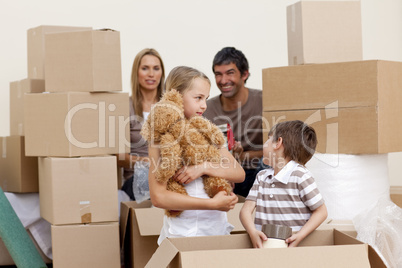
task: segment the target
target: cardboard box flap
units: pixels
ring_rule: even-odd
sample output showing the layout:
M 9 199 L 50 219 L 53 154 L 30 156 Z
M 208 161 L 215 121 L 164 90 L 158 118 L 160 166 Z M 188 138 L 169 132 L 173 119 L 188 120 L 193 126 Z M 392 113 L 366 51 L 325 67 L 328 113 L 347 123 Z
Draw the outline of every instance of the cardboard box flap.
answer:
M 327 246 L 328 245 L 334 245 L 334 236 L 333 229 L 329 231 L 327 230 L 316 229 L 316 230 L 308 235 L 299 245 L 300 247 L 307 246 L 314 246 L 318 244 Z
M 153 207 L 154 208 L 147 208 L 137 209 L 135 210 L 136 218 L 141 236 L 150 236 L 155 235 L 159 236 L 162 226 L 163 222 L 164 210 L 162 209 L 157 208 Z
M 179 251 L 171 242 L 169 239 L 165 239 L 157 249 L 145 267 L 150 268 L 154 268 L 167 267 L 169 264 L 178 253 Z
M 120 211 L 120 246 L 122 247 L 123 243 L 124 245 L 124 240 L 126 232 L 127 223 L 129 215 L 129 209 L 128 202 L 121 202 Z
M 387 267 L 384 262 L 374 249 L 370 246 L 369 245 L 368 251 L 369 255 L 369 259 L 371 266 L 371 267 L 378 268 L 387 268 Z
M 341 245 L 358 244 L 362 244 L 364 243 L 360 241 L 345 233 L 334 229 L 334 244 L 337 245 Z
M 235 267 L 266 267 L 268 262 L 270 267 L 313 267 L 320 268 L 324 267 L 328 268 L 351 267 L 357 268 L 370 267 L 367 255 L 367 250 L 366 245 L 351 245 L 339 247 L 337 246 L 319 247 L 315 247 L 313 252 L 309 247 L 288 248 L 287 250 L 279 249 L 237 249 L 209 251 L 198 251 L 180 252 L 181 258 L 181 267 L 202 267 L 217 268 L 234 266 Z
M 129 221 L 130 209 L 141 208 L 148 208 L 152 206 L 152 204 L 150 200 L 148 200 L 140 203 L 134 202 L 136 201 L 121 202 L 120 213 L 120 241 L 122 246 L 126 234 L 127 226 L 127 225 Z

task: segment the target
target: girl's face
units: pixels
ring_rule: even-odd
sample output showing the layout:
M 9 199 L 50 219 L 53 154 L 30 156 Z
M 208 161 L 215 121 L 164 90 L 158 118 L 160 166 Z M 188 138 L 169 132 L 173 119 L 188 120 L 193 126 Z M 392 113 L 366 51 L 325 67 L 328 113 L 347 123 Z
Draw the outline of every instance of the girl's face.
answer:
M 146 55 L 144 56 L 143 56 L 140 62 L 138 73 L 138 80 L 140 87 L 140 89 L 145 90 L 156 90 L 161 81 L 162 71 L 162 69 L 160 61 L 156 56 L 150 55 Z
M 207 107 L 206 101 L 209 96 L 210 90 L 210 85 L 206 79 L 200 78 L 195 78 L 191 86 L 183 95 L 184 114 L 187 119 L 189 119 L 194 116 L 201 116 L 205 111 Z

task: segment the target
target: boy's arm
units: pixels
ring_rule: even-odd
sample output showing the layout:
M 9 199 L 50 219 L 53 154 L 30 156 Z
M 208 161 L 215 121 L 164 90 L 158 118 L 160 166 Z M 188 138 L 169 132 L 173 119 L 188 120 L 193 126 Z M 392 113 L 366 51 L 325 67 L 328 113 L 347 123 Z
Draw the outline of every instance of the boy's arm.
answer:
M 256 205 L 256 201 L 246 200 L 240 212 L 240 219 L 242 223 L 242 224 L 249 235 L 254 248 L 262 248 L 262 242 L 266 240 L 268 240 L 267 239 L 266 235 L 262 232 L 257 230 L 255 227 L 253 219 L 253 213 L 255 209 Z
M 327 217 L 327 209 L 324 203 L 322 205 L 312 212 L 312 214 L 310 218 L 307 222 L 301 229 L 300 231 L 295 234 L 293 234 L 290 238 L 286 239 L 286 241 L 289 245 L 289 247 L 295 247 L 306 237 L 318 227 Z

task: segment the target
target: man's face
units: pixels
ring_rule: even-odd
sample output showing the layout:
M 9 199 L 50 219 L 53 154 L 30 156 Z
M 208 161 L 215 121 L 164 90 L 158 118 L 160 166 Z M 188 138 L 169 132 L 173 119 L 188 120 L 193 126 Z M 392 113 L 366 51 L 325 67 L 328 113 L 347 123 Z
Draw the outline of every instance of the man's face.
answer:
M 249 74 L 247 70 L 242 75 L 234 63 L 231 63 L 226 65 L 214 65 L 214 72 L 216 83 L 221 92 L 224 97 L 229 98 L 236 96 L 239 91 L 244 87 L 245 81 Z

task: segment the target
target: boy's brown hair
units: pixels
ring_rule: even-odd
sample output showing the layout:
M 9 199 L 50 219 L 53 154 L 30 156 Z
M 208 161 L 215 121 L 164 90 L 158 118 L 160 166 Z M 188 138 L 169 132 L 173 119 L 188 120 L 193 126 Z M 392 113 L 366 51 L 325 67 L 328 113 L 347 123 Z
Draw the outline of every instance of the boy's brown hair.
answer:
M 279 123 L 273 126 L 271 130 L 269 131 L 268 136 L 273 136 L 273 142 L 277 141 L 279 137 L 282 137 L 282 141 L 284 148 L 284 156 L 289 158 L 299 163 L 300 164 L 305 165 L 312 157 L 315 152 L 316 147 L 317 143 L 317 139 L 315 131 L 312 127 L 299 120 L 295 120 L 293 121 L 287 121 Z

